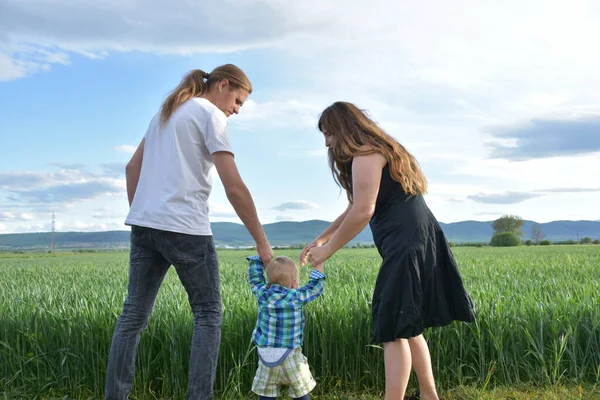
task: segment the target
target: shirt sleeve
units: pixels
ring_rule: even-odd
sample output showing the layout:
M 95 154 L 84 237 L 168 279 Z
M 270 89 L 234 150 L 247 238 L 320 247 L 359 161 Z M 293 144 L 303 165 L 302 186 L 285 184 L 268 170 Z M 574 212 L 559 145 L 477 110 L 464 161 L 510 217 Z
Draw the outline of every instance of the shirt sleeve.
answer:
M 298 289 L 297 294 L 298 298 L 301 302 L 305 304 L 317 298 L 323 293 L 326 276 L 318 270 L 312 270 L 310 276 L 309 282 L 305 285 Z
M 156 130 L 156 126 L 160 121 L 160 114 L 158 113 L 154 115 L 154 116 L 149 123 L 146 131 L 144 135 L 144 139 L 148 140 L 148 136 L 149 137 L 151 132 L 155 130 Z
M 205 127 L 203 130 L 205 144 L 210 154 L 221 151 L 229 152 L 233 154 L 233 150 L 231 144 L 229 132 L 229 126 L 227 118 L 220 110 L 213 110 L 208 116 Z
M 256 295 L 265 287 L 266 281 L 264 275 L 264 271 L 262 262 L 259 256 L 251 256 L 246 258 L 249 262 L 248 275 L 248 280 L 253 294 Z

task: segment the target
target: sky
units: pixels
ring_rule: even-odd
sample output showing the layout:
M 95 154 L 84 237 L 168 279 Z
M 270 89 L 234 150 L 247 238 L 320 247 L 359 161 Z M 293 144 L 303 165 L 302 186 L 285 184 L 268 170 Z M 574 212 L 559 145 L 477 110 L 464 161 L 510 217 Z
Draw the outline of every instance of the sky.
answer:
M 123 223 L 128 211 L 123 170 L 165 97 L 189 70 L 198 68 L 208 72 L 219 65 L 232 62 L 244 70 L 255 87 L 239 115 L 230 117 L 230 131 L 238 168 L 255 201 L 261 222 L 333 220 L 346 208 L 346 198 L 334 182 L 328 166 L 323 136 L 316 127 L 319 113 L 335 100 L 351 101 L 364 110 L 417 158 L 429 182 L 427 203 L 439 221 L 491 220 L 508 213 L 539 222 L 558 220 L 600 220 L 600 51 L 600 3 L 594 0 L 411 1 L 403 0 L 328 0 L 204 0 L 200 2 L 149 0 L 2 0 L 0 8 L 0 233 L 50 231 L 54 211 L 57 231 L 95 231 L 128 229 Z M 215 173 L 210 205 L 212 221 L 239 222 Z

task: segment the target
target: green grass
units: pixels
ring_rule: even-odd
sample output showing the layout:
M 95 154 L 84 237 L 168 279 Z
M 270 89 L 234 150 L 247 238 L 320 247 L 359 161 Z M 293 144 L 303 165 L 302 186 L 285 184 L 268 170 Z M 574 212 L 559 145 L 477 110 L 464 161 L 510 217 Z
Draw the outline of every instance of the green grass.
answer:
M 600 381 L 600 246 L 553 246 L 509 248 L 454 248 L 467 287 L 475 302 L 477 321 L 471 324 L 459 323 L 425 332 L 430 345 L 437 384 L 446 398 L 562 398 L 600 398 L 594 389 Z M 99 398 L 103 390 L 106 364 L 112 333 L 126 293 L 128 253 L 4 255 L 0 258 L 0 390 L 6 398 Z M 307 323 L 304 349 L 318 382 L 315 399 L 362 398 L 377 399 L 384 382 L 382 350 L 370 343 L 370 300 L 380 259 L 374 249 L 350 249 L 339 252 L 326 266 L 328 277 L 325 295 L 306 308 Z M 182 399 L 185 391 L 192 319 L 184 290 L 172 269 L 161 287 L 155 310 L 140 345 L 133 399 Z M 220 259 L 224 312 L 223 333 L 216 389 L 222 399 L 240 399 L 248 396 L 257 361 L 250 339 L 256 316 L 255 304 L 246 282 L 246 251 L 222 251 Z M 297 257 L 298 250 L 277 252 Z M 309 271 L 304 269 L 302 275 L 305 280 Z M 416 387 L 414 377 L 409 385 Z
M 462 386 L 448 390 L 442 390 L 440 394 L 444 400 L 596 400 L 600 398 L 600 389 L 596 388 L 580 386 L 554 386 L 541 388 L 530 385 L 520 385 L 516 387 L 501 387 L 485 390 L 471 386 Z M 337 392 L 333 393 L 311 395 L 313 400 L 384 400 L 383 394 L 376 392 Z M 29 399 L 34 398 L 22 393 L 0 394 L 0 399 L 5 400 Z M 168 400 L 174 398 L 170 396 L 157 396 L 152 393 L 141 398 L 151 400 Z M 63 396 L 51 396 L 39 396 L 39 400 L 69 400 L 73 397 Z M 256 400 L 258 396 L 252 395 L 246 396 L 235 396 L 228 399 L 243 400 Z M 78 399 L 94 400 L 100 398 L 96 393 L 79 397 Z

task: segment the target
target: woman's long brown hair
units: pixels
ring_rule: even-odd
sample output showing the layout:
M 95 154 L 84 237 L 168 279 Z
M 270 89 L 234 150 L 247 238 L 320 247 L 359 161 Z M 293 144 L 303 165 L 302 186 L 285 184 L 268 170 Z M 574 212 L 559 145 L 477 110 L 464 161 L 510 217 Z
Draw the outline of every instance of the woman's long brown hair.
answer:
M 427 193 L 427 181 L 416 159 L 399 143 L 382 129 L 361 110 L 351 103 L 345 102 L 335 102 L 324 110 L 321 115 L 318 124 L 319 130 L 330 137 L 330 146 L 328 150 L 329 162 L 335 182 L 346 191 L 349 200 L 352 201 L 352 194 L 350 188 L 349 175 L 346 168 L 347 163 L 356 156 L 376 153 L 381 153 L 388 162 L 392 178 L 399 183 L 407 194 L 416 195 Z

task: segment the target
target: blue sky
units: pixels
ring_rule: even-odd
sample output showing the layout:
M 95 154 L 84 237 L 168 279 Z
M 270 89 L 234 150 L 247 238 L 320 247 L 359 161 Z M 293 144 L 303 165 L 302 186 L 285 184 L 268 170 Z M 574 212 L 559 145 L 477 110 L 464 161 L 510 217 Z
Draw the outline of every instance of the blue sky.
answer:
M 592 1 L 507 1 L 482 4 L 468 0 L 446 2 L 371 1 L 367 9 L 363 2 L 338 0 L 291 2 L 271 0 L 180 2 L 116 0 L 76 1 L 6 0 L 0 7 L 0 233 L 47 231 L 55 209 L 58 231 L 126 229 L 123 223 L 127 210 L 123 169 L 163 98 L 190 68 L 209 70 L 223 63 L 234 63 L 244 69 L 255 87 L 240 115 L 230 118 L 232 140 L 239 168 L 253 195 L 263 224 L 283 220 L 334 219 L 345 207 L 345 197 L 334 184 L 327 166 L 322 136 L 315 127 L 319 112 L 336 99 L 356 102 L 417 157 L 429 181 L 428 204 L 440 221 L 491 220 L 507 212 L 540 222 L 556 220 L 600 219 L 600 105 L 600 56 L 596 50 L 600 29 L 600 8 Z M 238 221 L 217 178 L 211 198 L 212 221 Z

